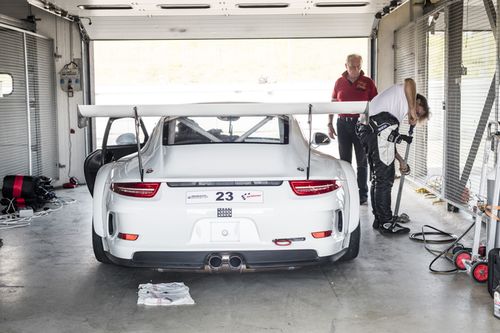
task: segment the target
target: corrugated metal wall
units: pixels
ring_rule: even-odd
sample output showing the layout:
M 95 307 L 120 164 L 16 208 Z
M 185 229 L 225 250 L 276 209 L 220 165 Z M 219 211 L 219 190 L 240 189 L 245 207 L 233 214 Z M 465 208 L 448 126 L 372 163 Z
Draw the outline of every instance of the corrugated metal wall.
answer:
M 29 139 L 28 130 L 26 126 L 28 117 L 26 102 L 26 79 L 24 61 L 24 34 L 19 32 L 5 29 L 0 29 L 0 73 L 10 74 L 13 79 L 13 89 L 12 94 L 0 98 L 0 183 L 6 174 L 28 174 L 30 169 L 29 162 Z
M 58 160 L 54 68 L 52 40 L 1 27 L 0 28 L 0 73 L 10 74 L 13 79 L 13 93 L 0 98 L 0 186 L 5 175 L 14 174 L 33 175 L 37 176 L 42 175 L 54 178 L 58 176 L 57 162 Z
M 57 177 L 58 173 L 57 156 L 57 135 L 55 85 L 55 71 L 53 57 L 53 45 L 52 40 L 39 38 L 27 34 L 28 65 L 30 95 L 31 139 L 32 161 L 32 171 L 33 175 L 43 175 L 51 177 Z
M 427 96 L 432 114 L 429 122 L 424 126 L 417 127 L 410 155 L 410 164 L 414 181 L 425 186 L 440 197 L 458 206 L 467 207 L 470 199 L 478 192 L 486 124 L 498 118 L 495 111 L 495 92 L 496 44 L 491 24 L 495 22 L 496 1 L 484 1 L 472 0 L 465 2 L 451 2 L 420 18 L 414 23 L 395 32 L 395 83 L 401 82 L 407 77 L 415 78 L 419 92 Z M 408 124 L 401 126 L 401 133 L 407 132 Z M 400 154 L 404 152 L 405 146 L 401 144 L 398 148 Z

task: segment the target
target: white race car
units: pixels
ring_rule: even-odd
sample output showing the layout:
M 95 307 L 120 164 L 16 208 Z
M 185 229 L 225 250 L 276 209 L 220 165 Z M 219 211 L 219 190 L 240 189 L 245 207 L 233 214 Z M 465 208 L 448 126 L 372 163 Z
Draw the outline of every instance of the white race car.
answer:
M 350 164 L 311 148 L 329 142 L 328 136 L 321 133 L 303 135 L 294 114 L 335 113 L 352 109 L 352 113 L 363 113 L 366 103 L 347 103 L 290 104 L 252 103 L 194 104 L 132 107 L 126 106 L 79 106 L 80 114 L 85 117 L 110 116 L 104 138 L 103 149 L 95 150 L 85 161 L 85 178 L 93 197 L 93 250 L 98 261 L 136 267 L 147 267 L 177 270 L 238 271 L 277 268 L 293 268 L 311 264 L 353 259 L 358 256 L 360 238 L 358 189 L 355 174 Z M 120 135 L 115 141 L 112 126 L 125 118 L 135 123 L 135 133 Z M 142 122 L 142 116 L 162 116 L 149 137 Z

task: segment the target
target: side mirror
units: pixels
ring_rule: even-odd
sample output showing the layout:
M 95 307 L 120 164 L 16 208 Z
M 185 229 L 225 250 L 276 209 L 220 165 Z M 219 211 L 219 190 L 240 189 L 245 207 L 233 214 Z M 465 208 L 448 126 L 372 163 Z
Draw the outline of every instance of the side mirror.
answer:
M 312 143 L 315 145 L 326 145 L 330 143 L 331 141 L 329 137 L 325 134 L 320 132 L 315 132 L 313 138 Z
M 131 133 L 124 133 L 120 135 L 119 135 L 116 140 L 116 145 L 126 145 L 137 144 L 136 138 L 135 134 Z

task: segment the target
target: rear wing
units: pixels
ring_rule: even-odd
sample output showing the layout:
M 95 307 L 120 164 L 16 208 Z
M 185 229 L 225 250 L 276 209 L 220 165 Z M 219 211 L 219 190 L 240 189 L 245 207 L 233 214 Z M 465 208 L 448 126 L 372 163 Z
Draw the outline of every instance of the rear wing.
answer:
M 337 114 L 341 113 L 350 114 L 360 114 L 367 113 L 368 109 L 368 102 L 319 102 L 317 103 L 206 103 L 151 105 L 78 105 L 79 118 L 86 117 L 112 117 L 116 118 L 125 117 L 134 117 L 136 109 L 138 117 L 155 117 L 168 116 L 172 117 L 179 116 L 183 117 L 194 116 L 249 116 L 317 114 Z M 84 121 L 79 123 L 84 126 Z
M 90 117 L 109 117 L 114 118 L 131 117 L 135 118 L 136 138 L 138 146 L 138 157 L 140 177 L 142 183 L 144 178 L 144 171 L 142 165 L 142 160 L 139 141 L 139 121 L 140 117 L 160 117 L 164 116 L 171 117 L 216 116 L 267 116 L 290 115 L 309 115 L 308 122 L 309 126 L 307 179 L 309 179 L 310 173 L 311 148 L 312 136 L 312 114 L 368 114 L 368 108 L 369 102 L 329 102 L 307 103 L 207 103 L 185 104 L 150 105 L 78 105 L 78 109 L 79 117 L 78 121 L 79 127 L 84 127 L 88 124 L 86 120 Z

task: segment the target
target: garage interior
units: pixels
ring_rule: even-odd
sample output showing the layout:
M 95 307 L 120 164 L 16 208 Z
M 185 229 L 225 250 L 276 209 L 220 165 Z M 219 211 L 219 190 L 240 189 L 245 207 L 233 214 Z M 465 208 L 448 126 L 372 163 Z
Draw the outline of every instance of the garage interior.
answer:
M 0 332 L 187 332 L 210 331 L 260 332 L 267 331 L 296 332 L 397 332 L 476 330 L 482 332 L 498 332 L 500 322 L 493 315 L 493 301 L 485 285 L 475 282 L 467 273 L 434 274 L 428 268 L 435 255 L 426 251 L 423 244 L 404 237 L 387 238 L 372 229 L 371 206 L 360 206 L 361 244 L 359 257 L 352 261 L 290 270 L 236 274 L 213 274 L 173 272 L 101 264 L 94 259 L 91 240 L 92 199 L 84 183 L 84 158 L 98 147 L 99 128 L 94 121 L 86 125 L 78 116 L 77 105 L 96 104 L 95 49 L 98 43 L 118 41 L 233 40 L 360 38 L 366 40 L 367 56 L 363 64 L 365 72 L 374 79 L 379 92 L 409 77 L 415 78 L 418 90 L 428 97 L 432 115 L 427 125 L 416 128 L 409 158 L 412 174 L 406 177 L 400 209 L 411 217 L 410 227 L 413 234 L 427 224 L 459 236 L 473 223 L 489 122 L 499 121 L 498 40 L 498 2 L 490 0 L 450 1 L 291 1 L 280 3 L 251 2 L 249 8 L 232 1 L 206 1 L 209 7 L 175 9 L 159 6 L 159 1 L 88 1 L 0 0 L 0 182 L 8 175 L 50 176 L 56 194 L 65 204 L 61 209 L 32 220 L 26 227 L 0 225 Z M 197 305 L 173 307 L 141 307 L 136 304 L 138 284 L 184 281 Z M 78 67 L 81 85 L 70 90 L 60 85 L 61 72 L 69 65 Z M 433 267 L 439 270 L 453 270 L 453 263 L 441 259 Z M 316 130 L 326 132 L 326 120 L 315 118 Z M 463 238 L 463 243 L 472 245 L 473 235 L 472 231 Z M 79 187 L 61 188 L 77 178 Z M 92 9 L 92 5 L 111 6 L 115 9 Z M 317 57 L 323 50 L 311 49 L 311 58 Z M 186 5 L 201 5 L 196 1 L 181 1 Z M 447 245 L 430 245 L 441 252 Z M 397 181 L 393 190 L 393 203 L 398 189 Z M 401 125 L 401 133 L 408 132 L 408 125 Z M 492 170 L 495 160 L 491 158 L 488 165 Z

